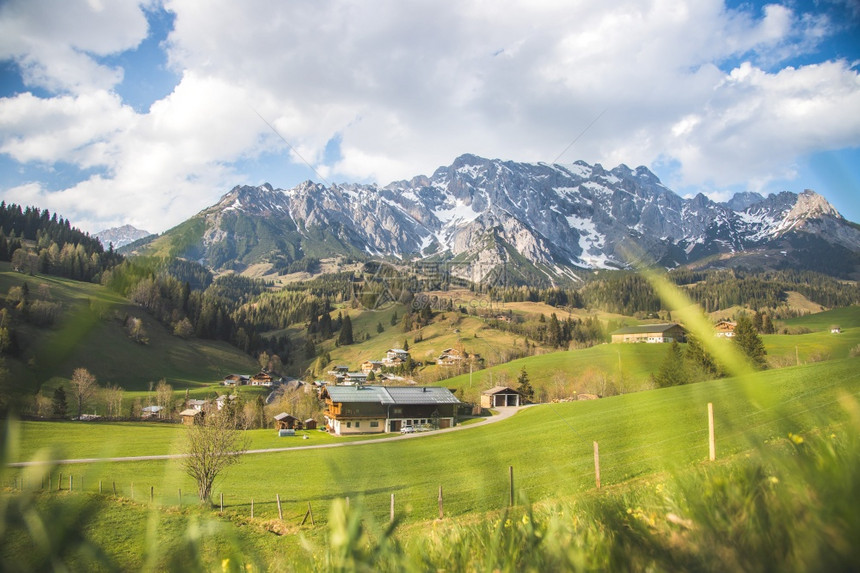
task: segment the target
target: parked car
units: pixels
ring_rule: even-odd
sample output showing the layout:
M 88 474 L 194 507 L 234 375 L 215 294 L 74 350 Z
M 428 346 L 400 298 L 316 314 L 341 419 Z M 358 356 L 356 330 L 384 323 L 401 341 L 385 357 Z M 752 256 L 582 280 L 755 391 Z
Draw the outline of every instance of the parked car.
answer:
M 401 428 L 401 433 L 403 434 L 412 433 L 416 432 L 414 427 L 410 425 L 406 425 Z

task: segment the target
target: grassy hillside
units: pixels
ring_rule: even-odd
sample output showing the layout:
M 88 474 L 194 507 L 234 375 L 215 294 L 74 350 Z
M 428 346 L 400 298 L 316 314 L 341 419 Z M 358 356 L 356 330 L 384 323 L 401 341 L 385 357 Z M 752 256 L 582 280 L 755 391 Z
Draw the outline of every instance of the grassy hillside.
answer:
M 833 309 L 819 313 L 806 315 L 800 317 L 784 320 L 785 324 L 791 326 L 802 326 L 817 331 L 830 330 L 831 326 L 840 326 L 842 329 L 860 327 L 860 306 L 855 306 Z
M 174 336 L 140 309 L 102 286 L 41 275 L 29 276 L 11 271 L 6 264 L 0 267 L 0 294 L 7 294 L 10 288 L 27 283 L 32 294 L 40 293 L 61 306 L 59 315 L 53 326 L 39 327 L 18 320 L 15 328 L 21 348 L 20 358 L 6 358 L 14 389 L 28 393 L 34 392 L 45 382 L 70 377 L 76 367 L 86 368 L 95 375 L 101 385 L 116 384 L 131 391 L 147 389 L 150 382 L 165 378 L 177 388 L 192 387 L 217 381 L 229 372 L 252 372 L 258 367 L 252 359 L 226 343 L 193 339 L 185 340 Z M 123 324 L 126 315 L 141 318 L 148 340 L 146 344 L 135 342 L 129 337 Z

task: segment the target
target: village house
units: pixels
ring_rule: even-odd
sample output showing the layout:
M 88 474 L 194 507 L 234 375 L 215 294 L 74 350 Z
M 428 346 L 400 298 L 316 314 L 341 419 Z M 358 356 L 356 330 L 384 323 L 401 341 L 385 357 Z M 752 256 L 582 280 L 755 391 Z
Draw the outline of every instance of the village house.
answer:
M 389 349 L 386 354 L 386 356 L 381 362 L 387 367 L 396 367 L 405 363 L 410 357 L 409 352 L 402 349 Z
M 197 410 L 193 408 L 188 408 L 179 413 L 179 415 L 183 424 L 188 425 L 193 425 L 198 423 L 202 423 L 204 414 L 201 410 Z
M 328 430 L 338 435 L 368 433 L 400 432 L 406 426 L 416 427 L 429 425 L 439 428 L 447 428 L 456 425 L 456 409 L 460 402 L 448 389 L 439 387 L 391 387 L 355 385 L 353 386 L 327 386 L 320 393 L 326 404 L 325 418 Z
M 384 363 L 381 361 L 367 360 L 362 362 L 360 367 L 362 372 L 367 373 L 372 372 L 377 373 L 381 372 L 382 368 L 384 367 Z
M 251 377 L 249 384 L 253 386 L 272 387 L 276 382 L 272 375 L 264 370 Z
M 725 338 L 729 338 L 734 337 L 735 333 L 734 333 L 737 323 L 732 321 L 722 320 L 717 322 L 714 328 L 716 337 Z
M 230 374 L 224 378 L 221 385 L 228 386 L 237 386 L 248 385 L 250 381 L 250 375 Z
M 521 395 L 517 390 L 504 386 L 496 386 L 481 393 L 480 404 L 482 408 L 488 408 L 515 406 L 521 405 Z
M 611 333 L 611 343 L 670 343 L 674 341 L 684 342 L 685 338 L 685 331 L 683 327 L 676 323 L 662 323 L 655 324 L 632 326 L 622 328 Z

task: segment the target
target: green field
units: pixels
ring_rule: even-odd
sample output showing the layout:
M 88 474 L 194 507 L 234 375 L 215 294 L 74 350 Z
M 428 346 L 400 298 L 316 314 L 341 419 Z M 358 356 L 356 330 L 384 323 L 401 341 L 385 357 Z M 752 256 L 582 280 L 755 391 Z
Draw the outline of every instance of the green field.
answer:
M 728 379 L 589 401 L 533 406 L 502 423 L 419 439 L 342 448 L 248 455 L 240 465 L 230 470 L 216 490 L 225 492 L 230 512 L 244 513 L 252 497 L 259 501 L 258 515 L 274 515 L 274 493 L 295 506 L 312 502 L 324 512 L 332 499 L 345 496 L 364 499 L 377 515 L 385 515 L 391 492 L 401 498 L 412 520 L 432 517 L 435 504 L 434 493 L 440 484 L 450 492 L 449 511 L 454 515 L 502 507 L 506 501 L 507 467 L 513 465 L 522 489 L 532 501 L 583 492 L 593 486 L 592 441 L 600 442 L 603 483 L 614 484 L 673 467 L 681 467 L 703 460 L 707 454 L 706 403 L 715 403 L 720 456 L 738 454 L 761 442 L 840 421 L 839 395 L 860 393 L 860 375 L 855 358 L 760 373 L 746 380 Z M 129 439 L 133 428 L 113 425 L 81 425 L 79 432 L 57 431 L 57 424 L 27 423 L 23 451 L 32 452 L 41 435 L 50 436 L 57 447 L 65 447 L 75 454 L 127 455 L 175 451 L 182 428 L 141 427 L 141 439 Z M 192 491 L 192 482 L 182 474 L 179 462 L 173 460 L 69 466 L 60 470 L 82 476 L 92 489 L 98 481 L 116 482 L 126 495 L 133 481 L 140 492 L 153 485 L 162 503 L 174 504 L 176 490 Z M 264 437 L 267 430 L 254 434 L 254 447 L 281 446 L 284 440 Z
M 225 518 L 240 528 L 223 530 L 221 535 L 236 536 L 247 555 L 262 555 L 265 563 L 308 555 L 302 538 L 319 552 L 330 543 L 324 529 L 298 526 L 310 502 L 318 524 L 325 523 L 333 503 L 346 497 L 366 508 L 365 518 L 381 523 L 387 519 L 391 495 L 395 495 L 397 513 L 404 519 L 404 535 L 420 537 L 436 514 L 438 486 L 445 488 L 445 517 L 467 524 L 506 507 L 509 493 L 508 468 L 512 466 L 518 498 L 538 503 L 570 499 L 588 499 L 594 491 L 593 442 L 599 442 L 602 484 L 607 493 L 627 491 L 630 486 L 703 467 L 708 454 L 706 404 L 714 403 L 718 460 L 744 464 L 744 456 L 768 443 L 779 444 L 789 436 L 839 428 L 848 418 L 846 396 L 855 406 L 860 395 L 860 373 L 856 359 L 843 359 L 758 373 L 745 379 L 727 379 L 588 401 L 533 406 L 500 423 L 409 440 L 337 448 L 248 455 L 216 483 L 215 500 L 224 492 Z M 185 525 L 194 501 L 192 481 L 183 474 L 178 460 L 69 465 L 50 471 L 54 488 L 61 471 L 65 489 L 70 472 L 76 485 L 95 492 L 100 479 L 109 491 L 115 482 L 123 502 L 112 501 L 112 496 L 96 497 L 103 506 L 105 523 L 89 525 L 92 537 L 115 549 L 118 561 L 135 568 L 148 548 L 145 539 L 160 539 L 170 548 L 180 544 L 173 536 Z M 102 454 L 158 453 L 179 447 L 182 427 L 172 427 L 30 422 L 23 424 L 24 450 L 29 453 L 49 442 L 69 452 Z M 4 480 L 29 479 L 30 488 L 38 482 L 38 469 L 6 470 Z M 281 442 L 269 431 L 254 433 L 254 445 Z M 158 512 L 147 513 L 149 489 L 153 487 Z M 122 523 L 147 518 L 147 535 L 140 526 L 125 528 Z M 280 495 L 286 524 L 277 521 L 276 494 Z M 178 490 L 182 488 L 185 519 L 178 513 Z M 302 535 L 271 535 L 271 528 Z M 250 520 L 250 500 L 254 499 L 255 519 Z M 41 503 L 66 497 L 52 494 Z M 132 432 L 140 432 L 140 439 L 131 439 Z M 100 452 L 92 444 L 104 444 Z
M 839 326 L 844 329 L 860 327 L 860 306 L 853 306 L 834 309 L 822 312 L 785 320 L 785 325 L 796 326 L 804 326 L 813 330 L 828 330 L 833 326 Z

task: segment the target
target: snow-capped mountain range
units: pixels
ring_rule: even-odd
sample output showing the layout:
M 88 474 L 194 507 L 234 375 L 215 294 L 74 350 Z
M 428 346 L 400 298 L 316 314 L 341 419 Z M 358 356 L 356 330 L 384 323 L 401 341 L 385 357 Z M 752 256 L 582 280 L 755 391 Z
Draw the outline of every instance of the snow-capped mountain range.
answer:
M 767 197 L 754 193 L 739 194 L 726 203 L 717 203 L 701 194 L 688 200 L 678 196 L 645 167 L 631 169 L 623 164 L 610 170 L 580 161 L 567 165 L 518 163 L 463 155 L 446 167 L 440 167 L 430 177 L 419 176 L 383 186 L 351 184 L 326 186 L 308 181 L 285 191 L 266 184 L 258 187 L 236 186 L 215 205 L 157 239 L 163 241 L 182 235 L 187 246 L 190 229 L 197 229 L 198 237 L 183 253 L 215 270 L 230 268 L 237 271 L 256 263 L 286 264 L 307 257 L 323 258 L 340 255 L 407 261 L 421 260 L 450 261 L 453 273 L 478 281 L 503 265 L 515 281 L 552 283 L 575 278 L 584 269 L 627 268 L 644 260 L 670 267 L 706 260 L 743 260 L 748 264 L 772 267 L 821 264 L 833 257 L 843 266 L 837 274 L 854 274 L 860 260 L 860 227 L 844 219 L 823 197 L 809 190 L 799 194 L 785 192 Z
M 106 248 L 112 244 L 116 250 L 133 242 L 151 235 L 148 231 L 138 229 L 130 225 L 125 225 L 103 230 L 93 234 L 102 244 Z

